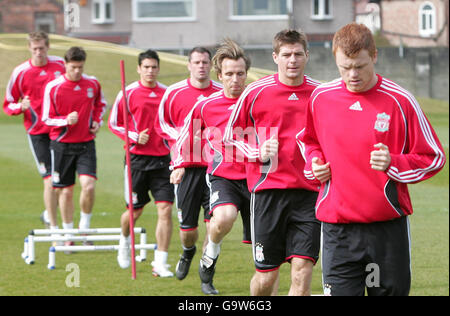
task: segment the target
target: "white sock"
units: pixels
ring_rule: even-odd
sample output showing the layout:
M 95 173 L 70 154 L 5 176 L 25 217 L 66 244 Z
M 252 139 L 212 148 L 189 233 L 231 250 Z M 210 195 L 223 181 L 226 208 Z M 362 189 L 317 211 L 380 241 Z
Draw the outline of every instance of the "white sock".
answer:
M 119 242 L 119 246 L 122 247 L 129 247 L 130 243 L 130 236 L 125 236 L 121 233 Z
M 64 223 L 64 222 L 62 223 L 63 229 L 73 229 L 73 222 L 69 223 Z M 65 236 L 71 236 L 74 234 L 65 234 Z
M 50 221 L 49 215 L 47 210 L 45 209 L 43 212 L 43 217 L 44 221 L 49 223 Z
M 50 226 L 50 229 L 53 230 L 59 229 L 59 227 L 57 226 Z M 55 237 L 62 236 L 59 234 L 53 234 L 50 236 Z
M 168 252 L 157 250 L 155 250 L 154 255 L 154 261 L 158 264 L 167 264 Z
M 80 217 L 79 228 L 82 229 L 89 229 L 90 227 L 90 222 L 92 214 L 93 213 L 88 214 L 83 212 L 80 212 Z
M 205 251 L 207 256 L 213 259 L 217 258 L 220 252 L 220 249 L 221 243 L 213 243 L 209 237 L 209 241 L 206 247 L 206 249 Z

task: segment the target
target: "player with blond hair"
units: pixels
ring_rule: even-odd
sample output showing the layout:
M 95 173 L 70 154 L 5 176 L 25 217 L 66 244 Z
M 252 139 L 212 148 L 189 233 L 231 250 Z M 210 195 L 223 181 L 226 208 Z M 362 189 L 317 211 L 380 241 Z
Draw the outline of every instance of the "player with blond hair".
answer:
M 226 39 L 219 47 L 212 60 L 214 69 L 224 88 L 205 99 L 198 102 L 193 108 L 177 141 L 177 147 L 180 151 L 179 159 L 175 161 L 174 169 L 181 168 L 185 165 L 184 149 L 188 151 L 196 147 L 196 143 L 206 138 L 209 150 L 207 175 L 210 192 L 210 220 L 207 245 L 200 261 L 199 273 L 202 284 L 202 291 L 206 294 L 217 294 L 206 291 L 205 286 L 212 283 L 216 265 L 220 251 L 222 241 L 231 230 L 240 210 L 244 226 L 244 243 L 251 243 L 249 220 L 250 194 L 247 188 L 245 165 L 244 160 L 235 159 L 232 146 L 226 147 L 222 141 L 224 131 L 232 110 L 242 92 L 245 88 L 248 70 L 250 66 L 250 59 L 245 55 L 243 50 L 232 40 Z
M 58 229 L 57 218 L 57 198 L 52 186 L 51 173 L 50 137 L 49 136 L 50 128 L 43 123 L 41 119 L 43 96 L 46 84 L 65 73 L 64 60 L 60 57 L 47 55 L 50 47 L 48 35 L 45 32 L 39 31 L 28 34 L 28 48 L 31 54 L 31 58 L 15 68 L 7 85 L 6 94 L 3 105 L 4 112 L 9 115 L 23 115 L 24 121 L 24 126 L 27 132 L 30 147 L 39 172 L 43 179 L 44 188 L 43 195 L 45 210 L 41 216 L 41 220 L 50 228 L 54 229 Z

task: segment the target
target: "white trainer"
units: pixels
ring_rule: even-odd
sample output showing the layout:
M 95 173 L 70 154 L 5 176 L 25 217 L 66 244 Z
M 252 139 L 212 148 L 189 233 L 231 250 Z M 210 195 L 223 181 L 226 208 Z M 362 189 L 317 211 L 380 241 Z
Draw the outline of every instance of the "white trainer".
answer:
M 127 269 L 130 265 L 131 262 L 130 257 L 130 247 L 128 246 L 122 246 L 124 247 L 119 247 L 118 252 L 117 260 L 119 265 L 122 269 Z
M 168 264 L 166 264 L 156 263 L 154 260 L 151 264 L 153 268 L 152 271 L 153 276 L 157 277 L 161 277 L 163 278 L 168 277 L 172 277 L 175 275 L 170 271 L 167 269 L 171 266 Z

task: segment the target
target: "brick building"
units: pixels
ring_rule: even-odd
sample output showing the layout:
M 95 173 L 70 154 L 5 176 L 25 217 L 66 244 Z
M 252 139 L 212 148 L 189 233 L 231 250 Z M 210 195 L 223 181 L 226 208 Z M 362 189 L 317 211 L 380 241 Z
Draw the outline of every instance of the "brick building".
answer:
M 430 47 L 449 46 L 449 0 L 356 0 L 356 21 L 366 24 L 370 28 L 375 32 L 379 32 L 388 39 L 391 44 L 396 46 L 401 45 L 412 47 Z
M 9 33 L 27 33 L 36 30 L 41 30 L 49 33 L 64 34 L 64 6 L 62 0 L 0 0 L 0 32 Z

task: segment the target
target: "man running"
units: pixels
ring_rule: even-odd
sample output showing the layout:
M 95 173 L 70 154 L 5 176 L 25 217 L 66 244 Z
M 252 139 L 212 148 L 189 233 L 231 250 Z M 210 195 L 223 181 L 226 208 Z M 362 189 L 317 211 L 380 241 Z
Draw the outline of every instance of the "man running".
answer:
M 80 197 L 80 218 L 79 229 L 89 229 L 95 197 L 95 185 L 97 178 L 97 163 L 95 143 L 94 139 L 102 124 L 102 118 L 105 112 L 106 104 L 100 85 L 96 78 L 83 74 L 86 57 L 86 52 L 80 47 L 71 47 L 65 54 L 65 60 L 66 74 L 48 83 L 45 89 L 42 119 L 46 125 L 52 127 L 50 134 L 51 141 L 52 167 L 52 182 L 59 195 L 59 205 L 63 219 L 63 229 L 72 229 L 74 208 L 73 197 L 75 178 L 75 174 L 78 173 L 81 188 Z
M 232 110 L 245 87 L 247 72 L 250 67 L 250 60 L 239 46 L 231 40 L 225 40 L 223 44 L 219 47 L 212 61 L 219 80 L 223 83 L 223 90 L 215 93 L 206 99 L 202 100 L 197 103 L 189 116 L 177 142 L 177 147 L 180 152 L 179 159 L 175 161 L 174 170 L 185 167 L 185 151 L 190 152 L 192 148 L 198 148 L 197 144 L 203 137 L 207 140 L 210 150 L 203 153 L 207 155 L 208 163 L 207 173 L 210 191 L 210 212 L 211 218 L 209 228 L 208 243 L 200 261 L 199 273 L 202 284 L 202 291 L 206 294 L 210 294 L 204 288 L 206 284 L 212 284 L 215 268 L 220 251 L 221 244 L 224 238 L 231 230 L 240 210 L 244 226 L 244 242 L 251 243 L 249 218 L 250 196 L 247 186 L 244 160 L 235 159 L 232 146 L 225 147 L 222 140 L 226 125 Z
M 43 179 L 44 188 L 43 195 L 45 210 L 41 216 L 41 220 L 51 229 L 58 229 L 57 216 L 57 197 L 52 185 L 51 174 L 50 136 L 49 138 L 50 127 L 43 123 L 41 117 L 44 91 L 46 84 L 65 73 L 64 61 L 63 58 L 48 55 L 49 45 L 49 37 L 45 32 L 39 31 L 28 34 L 28 48 L 31 54 L 31 58 L 15 68 L 8 83 L 3 106 L 4 112 L 9 115 L 23 115 L 25 128 L 27 132 L 29 144 L 39 172 Z
M 304 75 L 304 69 L 308 60 L 307 40 L 305 34 L 292 30 L 285 30 L 277 33 L 273 41 L 273 58 L 278 67 L 278 73 L 263 78 L 252 83 L 244 90 L 231 115 L 224 137 L 225 143 L 230 142 L 245 154 L 250 161 L 246 164 L 248 188 L 252 193 L 251 214 L 253 254 L 256 271 L 250 283 L 251 295 L 271 295 L 278 279 L 280 265 L 287 261 L 291 263 L 291 284 L 289 295 L 309 295 L 313 268 L 318 258 L 320 239 L 320 225 L 315 216 L 314 206 L 317 198 L 317 185 L 310 183 L 298 169 L 304 167 L 304 160 L 296 142 L 296 135 L 304 128 L 303 122 L 309 96 L 319 83 Z
M 374 38 L 370 30 L 362 24 L 351 23 L 337 31 L 333 40 L 333 52 L 341 78 L 318 87 L 312 95 L 308 106 L 305 133 L 299 137 L 305 146 L 306 165 L 305 175 L 322 183 L 317 204 L 317 218 L 322 222 L 322 265 L 324 293 L 328 295 L 364 295 L 365 291 L 370 295 L 408 295 L 411 281 L 410 239 L 408 217 L 413 212 L 407 185 L 428 179 L 442 169 L 445 163 L 444 151 L 435 133 L 414 97 L 407 91 L 392 81 L 375 73 L 377 54 Z M 378 281 L 370 285 L 366 283 L 368 273 L 376 272 Z
M 169 149 L 164 140 L 155 132 L 154 124 L 158 111 L 159 104 L 167 87 L 157 81 L 160 68 L 160 62 L 158 54 L 152 50 L 148 50 L 138 55 L 138 65 L 137 69 L 140 79 L 126 87 L 126 92 L 129 110 L 128 118 L 130 149 L 134 218 L 134 222 L 141 216 L 145 205 L 151 201 L 148 191 L 152 193 L 157 209 L 158 219 L 155 232 L 157 244 L 152 264 L 153 268 L 153 275 L 161 277 L 172 277 L 173 273 L 168 270 L 167 260 L 172 231 L 172 218 L 171 214 L 174 197 L 173 185 L 169 183 L 170 173 L 169 168 L 170 160 Z M 125 211 L 121 218 L 121 225 L 122 231 L 117 259 L 121 269 L 130 267 L 129 211 Z M 109 123 L 109 130 L 125 141 L 125 124 L 123 118 L 123 93 L 120 91 L 110 112 Z M 128 198 L 129 179 L 125 176 L 125 194 L 127 207 L 130 202 Z M 125 165 L 125 175 L 127 174 L 127 170 Z
M 159 114 L 155 126 L 161 136 L 167 140 L 174 151 L 174 145 L 184 124 L 186 118 L 196 102 L 222 89 L 222 85 L 210 79 L 211 55 L 207 49 L 200 47 L 195 47 L 190 51 L 189 56 L 188 68 L 190 72 L 189 78 L 168 87 L 159 107 Z M 171 175 L 171 183 L 175 184 L 175 194 L 180 224 L 180 236 L 183 252 L 176 266 L 176 277 L 182 281 L 188 274 L 191 262 L 196 250 L 196 242 L 198 238 L 198 220 L 201 206 L 204 210 L 204 218 L 208 232 L 209 210 L 209 190 L 205 180 L 206 174 L 207 162 L 200 156 L 193 157 L 188 167 L 174 170 Z M 215 288 L 210 290 L 214 292 Z

